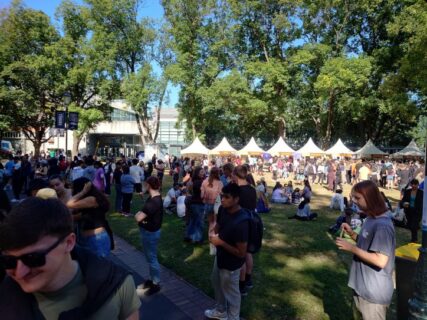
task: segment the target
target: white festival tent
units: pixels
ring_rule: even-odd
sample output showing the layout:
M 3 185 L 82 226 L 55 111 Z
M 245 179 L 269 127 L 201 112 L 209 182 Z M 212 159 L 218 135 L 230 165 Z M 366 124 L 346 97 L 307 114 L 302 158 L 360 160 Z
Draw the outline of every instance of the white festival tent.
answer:
M 279 137 L 278 141 L 266 152 L 272 155 L 272 156 L 287 155 L 292 155 L 295 151 L 286 143 L 282 137 Z
M 406 147 L 398 152 L 395 153 L 391 156 L 396 157 L 424 157 L 424 153 L 420 151 L 420 150 L 413 139 Z
M 213 154 L 215 155 L 220 154 L 218 155 L 227 154 L 234 154 L 237 152 L 229 143 L 225 137 L 222 140 L 216 147 L 209 151 L 209 154 Z
M 265 152 L 256 144 L 256 143 L 254 138 L 252 137 L 249 142 L 245 147 L 238 151 L 238 154 L 241 155 L 260 155 Z
M 181 149 L 181 154 L 184 155 L 208 155 L 210 150 L 204 146 L 201 142 L 197 136 L 196 138 L 192 143 L 191 145 L 186 148 L 182 150 Z
M 366 157 L 378 155 L 387 155 L 387 154 L 376 147 L 370 139 L 369 139 L 367 143 L 359 150 L 355 152 L 355 154 L 361 157 Z
M 304 156 L 318 156 L 323 155 L 326 153 L 318 147 L 313 141 L 312 138 L 309 138 L 309 139 L 305 145 L 303 147 L 296 151 L 298 153 Z
M 347 148 L 341 140 L 342 139 L 338 139 L 338 140 L 334 146 L 333 146 L 329 149 L 325 151 L 326 154 L 344 156 L 350 156 L 354 154 L 355 153 L 348 148 Z

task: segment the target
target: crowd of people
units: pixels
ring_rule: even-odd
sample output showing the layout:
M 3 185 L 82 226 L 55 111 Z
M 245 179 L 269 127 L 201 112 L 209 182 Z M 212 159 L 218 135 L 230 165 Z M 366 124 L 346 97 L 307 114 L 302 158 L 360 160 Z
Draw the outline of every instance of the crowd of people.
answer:
M 349 285 L 356 292 L 355 301 L 365 319 L 365 307 L 367 302 L 387 305 L 389 292 L 380 297 L 370 291 L 369 285 L 360 286 L 360 278 L 367 275 L 375 278 L 378 274 L 370 274 L 365 265 L 374 265 L 389 279 L 392 262 L 391 248 L 394 248 L 394 230 L 390 229 L 389 222 L 400 222 L 395 213 L 404 212 L 405 226 L 411 230 L 411 240 L 416 242 L 422 210 L 423 186 L 418 183 L 423 179 L 424 170 L 420 162 L 412 162 L 317 159 L 295 159 L 291 157 L 254 158 L 244 159 L 238 157 L 209 159 L 205 157 L 197 159 L 169 156 L 159 159 L 155 155 L 145 163 L 140 159 L 123 157 L 99 159 L 95 156 L 83 156 L 79 155 L 69 162 L 64 156 L 39 158 L 27 156 L 11 157 L 0 169 L 0 198 L 4 221 L 0 226 L 0 260 L 8 276 L 7 284 L 0 287 L 12 286 L 11 278 L 21 286 L 14 289 L 34 294 L 39 304 L 39 311 L 45 315 L 56 311 L 47 306 L 51 301 L 38 293 L 51 291 L 47 282 L 28 289 L 25 276 L 31 281 L 33 266 L 36 270 L 51 262 L 46 256 L 62 244 L 66 249 L 61 257 L 63 265 L 69 269 L 68 280 L 92 267 L 87 259 L 107 259 L 114 246 L 113 230 L 109 226 L 107 215 L 111 207 L 125 217 L 134 217 L 139 228 L 143 250 L 150 268 L 150 278 L 135 289 L 138 294 L 152 295 L 161 290 L 160 268 L 157 255 L 164 213 L 175 214 L 185 221 L 184 241 L 196 245 L 210 244 L 210 253 L 215 256 L 212 279 L 217 305 L 204 313 L 208 318 L 223 319 L 239 319 L 241 298 L 252 288 L 253 255 L 260 249 L 250 250 L 256 237 L 252 225 L 263 223 L 258 214 L 270 212 L 272 206 L 295 205 L 295 214 L 287 218 L 308 221 L 316 220 L 318 216 L 309 208 L 313 196 L 312 185 L 319 184 L 333 192 L 329 208 L 341 211 L 336 224 L 329 229 L 336 234 L 342 230 L 358 243 L 351 246 L 338 239 L 337 244 L 340 249 L 352 252 L 357 258 L 351 272 Z M 117 301 L 116 309 L 132 317 L 137 314 L 138 300 L 129 292 L 127 301 Z M 29 208 L 43 216 L 44 221 L 36 224 L 34 230 L 21 229 L 20 223 L 27 217 Z M 401 191 L 401 200 L 393 214 L 390 202 L 378 188 L 396 188 Z M 114 288 L 131 292 L 135 285 L 122 269 Z M 379 222 L 387 230 L 386 234 L 375 233 L 368 237 L 360 237 L 364 230 L 374 230 Z M 162 190 L 164 174 L 171 175 L 174 184 L 167 190 Z M 28 240 L 5 239 L 11 232 L 23 233 Z M 44 249 L 39 261 L 31 260 L 33 249 Z M 134 197 L 144 197 L 143 206 L 137 209 L 132 205 Z M 270 196 L 265 178 L 268 174 L 275 183 Z M 352 185 L 352 190 L 348 198 L 343 195 L 343 184 Z M 377 241 L 387 240 L 387 247 L 380 246 Z M 53 281 L 58 275 L 53 273 L 47 276 Z M 366 252 L 378 252 L 376 257 L 369 256 Z M 4 195 L 8 193 L 13 195 L 11 201 Z M 112 271 L 119 267 L 107 264 Z M 372 201 L 380 199 L 384 206 Z M 44 306 L 38 298 L 48 301 Z M 93 284 L 86 283 L 90 292 Z M 63 220 L 54 224 L 53 219 Z M 84 282 L 79 275 L 80 286 Z

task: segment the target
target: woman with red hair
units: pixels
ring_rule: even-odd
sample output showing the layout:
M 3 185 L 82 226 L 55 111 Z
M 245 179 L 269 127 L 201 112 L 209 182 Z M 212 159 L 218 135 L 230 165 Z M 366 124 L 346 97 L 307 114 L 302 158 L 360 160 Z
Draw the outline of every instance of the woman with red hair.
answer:
M 342 238 L 337 238 L 336 243 L 339 249 L 353 253 L 353 260 L 350 272 L 348 286 L 353 289 L 353 294 L 355 305 L 358 310 L 362 315 L 364 320 L 386 319 L 386 311 L 391 301 L 394 288 L 392 276 L 394 267 L 395 237 L 394 227 L 392 221 L 387 214 L 388 210 L 384 200 L 378 188 L 373 181 L 368 180 L 357 183 L 353 188 L 351 194 L 352 200 L 367 216 L 365 221 L 359 234 L 353 231 L 351 227 L 346 223 L 341 224 L 343 231 L 356 241 L 355 245 Z

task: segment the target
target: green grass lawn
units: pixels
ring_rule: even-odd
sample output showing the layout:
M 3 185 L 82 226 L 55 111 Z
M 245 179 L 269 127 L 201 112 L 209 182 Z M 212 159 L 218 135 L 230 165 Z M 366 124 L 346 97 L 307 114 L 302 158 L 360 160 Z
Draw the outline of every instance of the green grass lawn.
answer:
M 265 229 L 262 251 L 254 256 L 254 288 L 242 302 L 242 317 L 249 319 L 337 319 L 353 319 L 351 308 L 351 290 L 347 287 L 348 273 L 351 256 L 337 250 L 332 237 L 327 231 L 328 226 L 333 224 L 339 213 L 326 209 L 330 196 L 319 186 L 315 186 L 311 209 L 319 214 L 318 221 L 302 222 L 295 220 L 288 220 L 287 216 L 295 214 L 295 206 L 274 205 L 271 213 L 262 215 Z M 161 263 L 195 286 L 202 289 L 205 293 L 213 297 L 213 291 L 210 284 L 210 274 L 214 257 L 209 255 L 209 245 L 195 246 L 183 242 L 184 230 L 184 221 L 175 216 L 165 215 L 159 247 L 159 259 Z M 127 218 L 112 212 L 109 219 L 114 232 L 141 250 L 139 230 L 133 218 Z M 397 241 L 400 246 L 409 240 L 409 231 L 397 229 Z M 141 209 L 143 201 L 138 195 L 134 195 L 132 209 L 134 213 Z M 167 192 L 167 187 L 171 185 L 171 177 L 165 177 L 163 194 Z M 389 318 L 395 318 L 392 305 Z M 113 201 L 114 194 L 110 197 Z

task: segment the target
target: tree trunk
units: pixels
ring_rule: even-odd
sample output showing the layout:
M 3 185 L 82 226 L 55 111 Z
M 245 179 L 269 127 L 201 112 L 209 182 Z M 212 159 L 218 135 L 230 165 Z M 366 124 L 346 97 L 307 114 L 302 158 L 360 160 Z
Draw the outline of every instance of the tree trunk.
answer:
M 73 140 L 72 153 L 72 157 L 76 156 L 79 152 L 79 145 L 83 137 L 84 133 L 80 133 L 79 135 L 75 129 L 73 132 Z
M 34 148 L 34 157 L 37 158 L 40 156 L 40 150 L 42 143 L 40 139 L 37 139 L 32 141 Z
M 192 123 L 192 130 L 193 140 L 196 139 L 197 135 L 196 127 L 194 123 Z
M 143 146 L 146 144 L 145 134 L 144 133 L 143 128 L 141 124 L 141 118 L 139 114 L 137 113 L 135 113 L 135 116 L 138 129 L 139 133 L 140 134 Z
M 283 117 L 279 117 L 279 125 L 278 123 L 279 129 L 279 137 L 282 137 L 285 141 L 286 139 L 286 122 L 284 118 Z
M 323 144 L 323 148 L 326 148 L 329 143 L 330 145 L 332 133 L 334 107 L 336 95 L 336 91 L 335 89 L 331 89 L 329 96 L 328 103 L 328 111 L 327 126 L 325 138 Z

